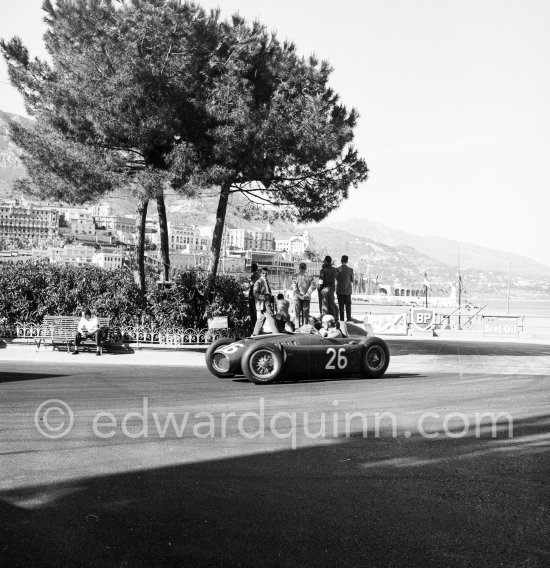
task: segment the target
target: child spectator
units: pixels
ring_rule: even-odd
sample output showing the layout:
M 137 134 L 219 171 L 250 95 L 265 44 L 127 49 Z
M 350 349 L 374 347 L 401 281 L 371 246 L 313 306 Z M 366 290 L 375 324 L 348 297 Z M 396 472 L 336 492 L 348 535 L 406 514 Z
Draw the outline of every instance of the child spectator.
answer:
M 284 294 L 278 293 L 276 300 L 276 316 L 275 316 L 277 327 L 278 332 L 284 332 L 285 328 L 285 324 L 290 321 L 290 316 L 289 312 L 290 302 L 284 298 Z

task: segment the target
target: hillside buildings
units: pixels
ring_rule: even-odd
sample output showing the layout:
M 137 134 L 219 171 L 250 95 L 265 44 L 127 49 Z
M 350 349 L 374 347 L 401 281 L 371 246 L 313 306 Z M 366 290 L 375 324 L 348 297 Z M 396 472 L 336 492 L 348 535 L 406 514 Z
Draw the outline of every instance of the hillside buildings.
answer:
M 0 237 L 8 239 L 16 238 L 43 237 L 51 237 L 57 235 L 59 227 L 59 212 L 49 207 L 43 207 L 37 206 L 31 203 L 19 202 L 14 200 L 0 204 Z
M 123 266 L 125 257 L 123 252 L 119 250 L 115 249 L 105 249 L 95 253 L 92 257 L 92 264 L 96 265 L 102 268 L 109 270 L 120 270 Z
M 310 247 L 310 242 L 309 231 L 305 230 L 301 235 L 292 235 L 289 239 L 275 240 L 275 250 L 279 252 L 287 252 L 290 257 L 296 259 L 304 258 L 305 253 Z
M 114 233 L 133 234 L 136 230 L 136 221 L 134 216 L 128 215 L 121 216 L 119 215 L 108 215 L 104 216 L 95 216 L 93 217 L 97 226 Z
M 192 225 L 180 225 L 168 222 L 168 226 L 169 246 L 171 251 L 180 251 L 189 254 L 205 253 L 209 250 L 211 243 L 211 237 L 212 229 L 209 227 L 203 227 Z M 148 235 L 150 242 L 158 248 L 160 247 L 160 231 L 156 223 L 153 231 Z
M 49 206 L 32 203 L 24 200 L 0 203 L 0 250 L 27 249 L 29 255 L 55 262 L 77 265 L 93 264 L 109 270 L 120 269 L 124 264 L 124 247 L 133 247 L 138 239 L 135 215 L 115 215 L 110 204 L 102 203 L 87 207 Z M 242 227 L 226 228 L 223 235 L 219 271 L 223 273 L 242 274 L 249 273 L 252 262 L 269 267 L 273 278 L 288 278 L 297 270 L 298 261 L 303 260 L 305 253 L 311 246 L 308 232 L 277 240 L 269 222 L 263 230 Z M 196 267 L 208 267 L 214 227 L 176 223 L 169 220 L 168 227 L 171 267 L 176 272 Z M 157 219 L 147 219 L 145 234 L 148 244 L 147 263 L 159 269 L 160 230 Z M 312 273 L 321 269 L 314 262 L 311 266 Z M 57 239 L 47 242 L 38 237 L 49 237 Z M 117 242 L 119 248 L 106 246 Z M 62 243 L 65 238 L 65 246 L 56 246 Z
M 94 219 L 91 214 L 85 212 L 69 211 L 63 215 L 69 234 L 77 236 L 78 235 L 89 235 L 91 236 L 96 234 L 96 227 Z
M 249 230 L 244 228 L 228 229 L 224 230 L 223 247 L 227 250 L 250 250 L 275 251 L 275 238 L 270 225 L 268 223 L 264 231 Z
M 32 249 L 31 257 L 46 259 L 53 263 L 57 263 L 80 266 L 89 265 L 95 265 L 108 270 L 112 270 L 121 269 L 124 263 L 125 254 L 122 250 L 114 248 L 105 248 L 97 251 L 94 247 L 78 245 L 68 245 L 61 247 L 50 247 L 46 249 Z
M 193 268 L 202 268 L 207 269 L 209 262 L 209 256 L 205 254 L 190 253 L 184 252 L 172 252 L 170 255 L 170 263 L 171 269 L 174 274 Z M 221 256 L 219 266 L 219 272 L 227 274 L 243 274 L 246 270 L 246 262 L 244 258 L 235 256 Z M 160 270 L 162 266 L 162 262 L 159 251 L 151 251 L 146 254 L 146 260 L 148 265 Z
M 242 228 L 237 229 L 225 229 L 224 242 L 226 248 L 230 250 L 248 250 L 253 248 L 253 242 L 252 231 Z

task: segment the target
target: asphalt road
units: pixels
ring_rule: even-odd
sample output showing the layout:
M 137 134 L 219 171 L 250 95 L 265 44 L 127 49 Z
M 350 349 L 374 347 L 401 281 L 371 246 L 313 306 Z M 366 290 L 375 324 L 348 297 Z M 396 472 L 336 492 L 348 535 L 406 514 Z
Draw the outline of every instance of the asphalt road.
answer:
M 242 380 L 218 380 L 202 366 L 110 365 L 84 353 L 77 361 L 51 362 L 0 360 L 0 566 L 180 567 L 217 566 L 550 566 L 550 350 L 549 346 L 425 341 L 391 341 L 392 362 L 385 377 L 371 381 L 357 378 L 257 386 Z

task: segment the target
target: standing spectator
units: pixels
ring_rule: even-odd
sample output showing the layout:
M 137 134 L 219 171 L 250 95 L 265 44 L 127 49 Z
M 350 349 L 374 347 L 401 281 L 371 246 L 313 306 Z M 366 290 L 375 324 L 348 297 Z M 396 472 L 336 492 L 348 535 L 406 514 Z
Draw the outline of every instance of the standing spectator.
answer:
M 255 282 L 260 278 L 260 272 L 256 263 L 251 263 L 251 275 L 249 281 L 248 299 L 249 307 L 249 311 L 251 322 L 251 327 L 253 330 L 256 323 L 257 316 L 256 313 L 256 304 L 253 292 Z
M 341 321 L 349 321 L 352 319 L 351 312 L 351 301 L 352 287 L 354 276 L 353 269 L 348 266 L 348 255 L 343 255 L 341 259 L 341 266 L 337 269 L 336 280 L 336 289 L 339 311 L 339 316 Z M 344 319 L 344 307 L 346 314 L 346 319 Z
M 290 321 L 290 316 L 289 311 L 290 303 L 285 297 L 283 293 L 278 293 L 276 301 L 276 313 L 275 317 L 277 325 L 277 330 L 282 333 L 285 329 L 285 324 Z
M 338 315 L 335 302 L 335 292 L 336 270 L 332 265 L 332 260 L 330 256 L 326 256 L 324 260 L 320 273 L 318 289 L 320 298 L 320 306 L 321 316 L 329 314 L 333 316 L 336 319 Z
M 294 297 L 295 323 L 298 328 L 308 322 L 309 317 L 311 294 L 315 287 L 314 278 L 306 273 L 307 265 L 303 261 L 299 266 L 299 270 L 293 277 Z
M 277 332 L 277 327 L 275 319 L 273 316 L 272 305 L 272 301 L 273 299 L 269 283 L 267 279 L 268 269 L 264 266 L 261 270 L 260 276 L 254 284 L 253 293 L 255 299 L 256 315 L 257 317 L 252 336 L 260 335 L 266 318 L 273 334 Z
M 96 354 L 98 357 L 101 353 L 101 332 L 97 317 L 92 315 L 90 310 L 86 309 L 82 314 L 82 317 L 78 325 L 77 331 L 74 339 L 75 347 L 73 352 L 73 356 L 79 353 L 78 348 L 82 341 L 90 338 L 93 339 L 96 345 Z

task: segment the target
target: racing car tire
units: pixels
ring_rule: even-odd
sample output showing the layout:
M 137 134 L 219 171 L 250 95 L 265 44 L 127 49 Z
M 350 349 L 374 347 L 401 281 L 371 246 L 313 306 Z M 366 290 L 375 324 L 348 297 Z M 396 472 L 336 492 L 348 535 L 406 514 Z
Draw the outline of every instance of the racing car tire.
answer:
M 245 376 L 249 381 L 259 385 L 270 384 L 279 378 L 282 374 L 284 362 L 282 352 L 276 347 L 271 345 L 261 344 L 251 346 L 243 355 L 242 360 L 242 369 Z
M 225 345 L 229 345 L 235 342 L 235 339 L 227 337 L 222 337 L 213 342 L 207 350 L 205 356 L 206 364 L 209 371 L 214 375 L 219 378 L 231 378 L 235 375 L 231 373 L 223 373 L 216 369 L 212 361 L 214 352 L 220 347 Z
M 361 342 L 364 346 L 364 350 L 362 358 L 362 368 L 361 372 L 362 376 L 369 379 L 373 378 L 377 378 L 383 375 L 387 370 L 390 360 L 390 355 L 389 350 L 385 341 L 377 337 L 371 337 Z

